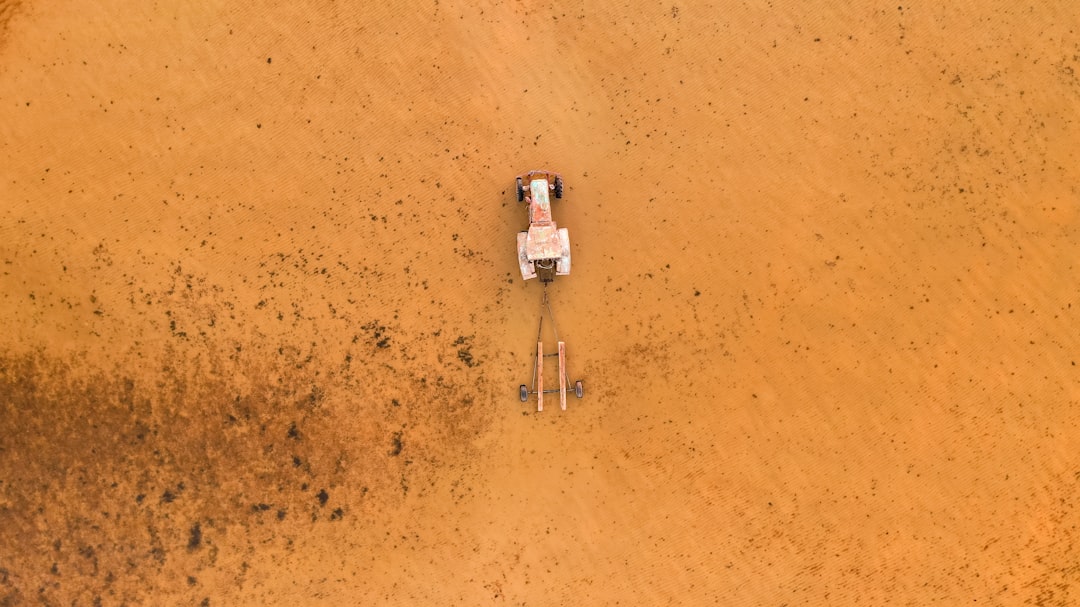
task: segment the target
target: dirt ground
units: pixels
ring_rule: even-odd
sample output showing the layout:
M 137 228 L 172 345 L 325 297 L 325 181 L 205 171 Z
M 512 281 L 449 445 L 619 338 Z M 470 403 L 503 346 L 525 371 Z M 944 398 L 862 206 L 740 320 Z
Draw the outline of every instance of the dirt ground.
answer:
M 388 5 L 314 0 L 238 8 L 246 3 L 0 2 L 0 605 L 927 605 L 1072 605 L 1080 601 L 1080 331 L 1080 191 L 1080 19 L 1072 2 L 854 3 L 790 1 L 743 3 L 400 1 Z M 512 188 L 514 175 L 533 168 L 560 170 L 568 186 L 554 217 L 572 233 L 574 272 L 548 288 L 571 371 L 587 391 L 565 411 L 518 402 L 517 385 L 529 381 L 543 286 L 517 275 L 513 238 L 528 222 Z

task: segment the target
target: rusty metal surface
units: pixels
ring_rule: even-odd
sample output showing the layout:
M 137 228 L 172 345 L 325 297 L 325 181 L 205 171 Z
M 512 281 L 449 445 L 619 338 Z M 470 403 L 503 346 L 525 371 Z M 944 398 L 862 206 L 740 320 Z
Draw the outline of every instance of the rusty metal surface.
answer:
M 570 252 L 568 231 L 564 228 L 559 228 L 552 217 L 550 192 L 555 188 L 555 180 L 559 175 L 545 171 L 531 171 L 518 177 L 524 188 L 524 200 L 528 205 L 528 210 L 530 223 L 527 233 L 518 235 L 518 263 L 523 280 L 529 280 L 538 276 L 538 272 L 535 262 L 547 261 L 554 262 L 544 266 L 554 269 L 556 275 L 567 275 L 570 271 Z M 527 179 L 528 187 L 523 185 Z
M 550 259 L 554 259 L 560 256 L 561 248 L 559 241 L 558 229 L 552 217 L 551 212 L 549 192 L 549 183 L 546 178 L 531 180 L 529 188 L 529 194 L 526 199 L 529 204 L 530 226 L 528 231 L 527 250 L 528 258 L 533 261 Z
M 530 224 L 545 225 L 553 222 L 551 211 L 549 191 L 551 186 L 549 181 L 545 179 L 536 179 L 530 182 L 528 198 L 530 213 Z
M 519 269 L 523 280 L 528 280 L 536 277 L 537 275 L 535 267 L 528 255 L 527 244 L 528 236 L 526 232 L 519 232 L 517 235 L 517 245 Z
M 562 245 L 560 241 L 558 230 L 555 225 L 534 225 L 529 228 L 526 246 L 527 258 L 532 261 L 556 259 L 562 255 Z
M 569 275 L 571 268 L 571 255 L 568 231 L 567 228 L 558 228 L 558 239 L 560 247 L 560 252 L 557 260 L 556 271 L 556 275 Z

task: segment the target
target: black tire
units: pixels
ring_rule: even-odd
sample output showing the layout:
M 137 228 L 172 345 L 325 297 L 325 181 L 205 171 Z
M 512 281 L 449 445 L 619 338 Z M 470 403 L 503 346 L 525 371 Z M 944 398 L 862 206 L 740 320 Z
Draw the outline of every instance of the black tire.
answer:
M 526 402 L 528 399 L 529 392 L 525 384 L 519 385 L 519 397 L 522 402 Z
M 581 380 L 575 381 L 574 390 L 575 394 L 577 398 L 582 398 L 584 394 L 583 388 L 583 384 Z
M 524 189 L 522 180 L 519 176 L 516 180 L 517 200 L 520 202 L 524 200 Z
M 563 194 L 563 182 L 561 177 L 555 177 L 554 191 L 556 199 L 561 199 Z

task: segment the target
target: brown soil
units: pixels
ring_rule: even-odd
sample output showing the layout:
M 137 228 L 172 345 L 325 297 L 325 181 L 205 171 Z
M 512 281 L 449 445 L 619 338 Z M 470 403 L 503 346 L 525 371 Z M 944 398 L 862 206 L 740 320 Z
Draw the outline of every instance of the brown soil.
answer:
M 312 0 L 242 10 L 184 3 L 0 3 L 0 605 L 340 605 L 344 604 L 577 605 L 712 604 L 780 605 L 1075 604 L 1080 598 L 1079 322 L 1080 20 L 1071 1 L 856 6 L 843 2 L 689 4 L 489 2 L 342 3 Z M 575 272 L 548 288 L 574 378 L 585 380 L 586 397 L 540 413 L 517 399 L 517 385 L 529 379 L 542 286 L 517 277 L 513 237 L 527 221 L 513 194 L 513 175 L 532 168 L 560 170 L 568 187 L 554 215 L 572 233 Z

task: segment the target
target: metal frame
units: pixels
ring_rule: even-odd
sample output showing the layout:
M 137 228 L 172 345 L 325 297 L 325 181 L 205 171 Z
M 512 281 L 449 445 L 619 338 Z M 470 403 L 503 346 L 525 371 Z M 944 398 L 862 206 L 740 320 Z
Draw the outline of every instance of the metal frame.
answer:
M 560 408 L 565 411 L 567 407 L 567 392 L 570 381 L 567 371 L 566 356 L 566 346 L 564 341 L 559 340 L 554 318 L 548 298 L 545 284 L 537 337 L 537 345 L 534 356 L 533 373 L 531 387 L 527 387 L 523 384 L 519 386 L 519 397 L 522 402 L 526 402 L 529 395 L 536 395 L 538 412 L 543 412 L 544 395 L 558 393 L 560 397 Z M 544 389 L 544 380 L 543 376 L 544 358 L 557 357 L 558 361 L 559 389 Z M 557 345 L 557 351 L 552 353 L 545 353 L 542 337 L 543 322 L 545 309 L 550 319 L 553 331 Z M 582 380 L 577 380 L 573 385 L 575 395 L 579 398 L 583 398 L 584 393 Z

